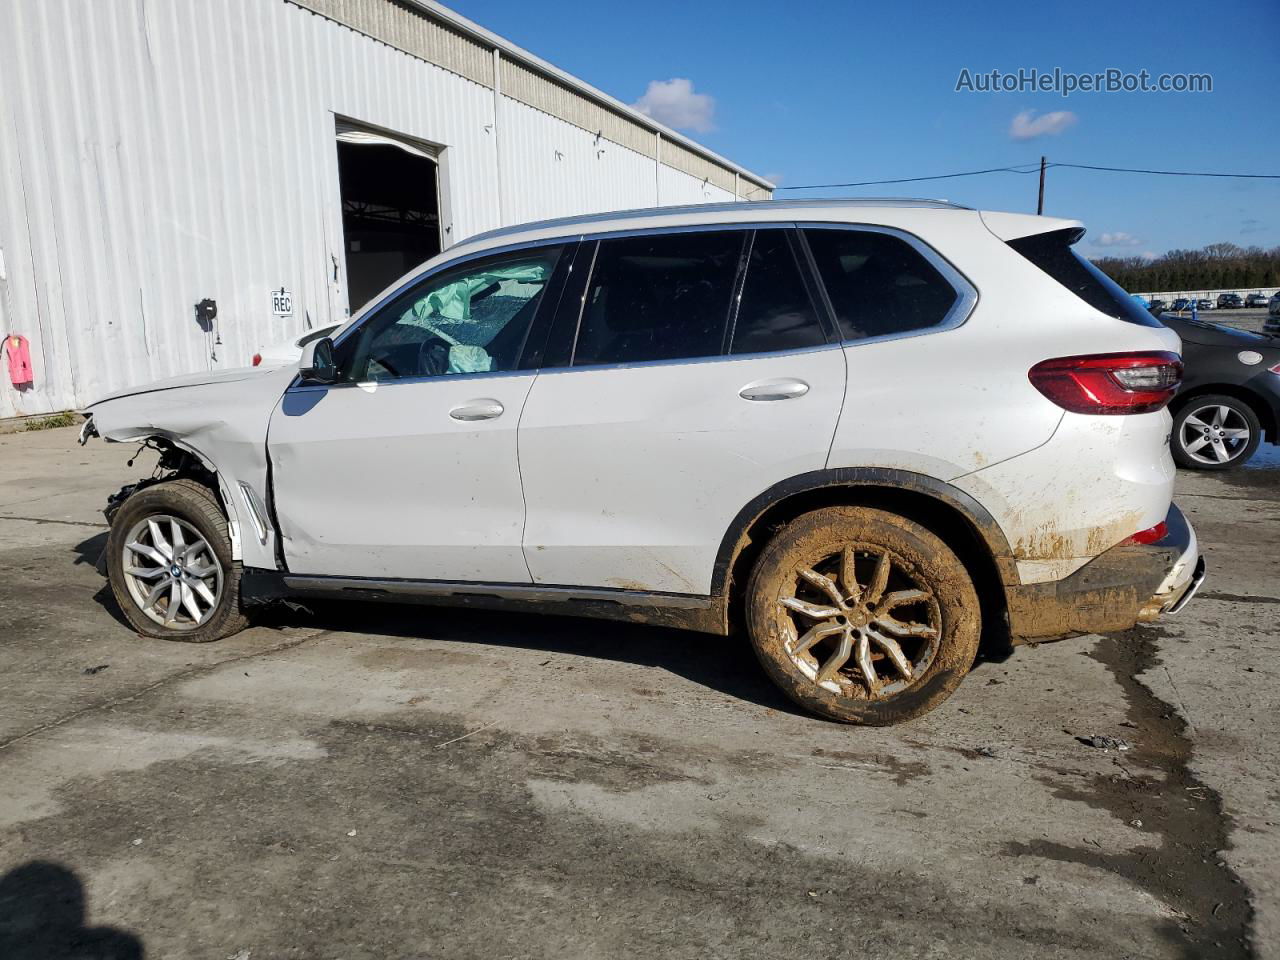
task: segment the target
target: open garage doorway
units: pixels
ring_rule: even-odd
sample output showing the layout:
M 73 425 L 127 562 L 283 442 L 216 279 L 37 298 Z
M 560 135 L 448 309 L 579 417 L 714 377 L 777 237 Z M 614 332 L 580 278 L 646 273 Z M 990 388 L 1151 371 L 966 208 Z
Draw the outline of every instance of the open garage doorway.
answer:
M 441 250 L 438 162 L 432 147 L 337 120 L 337 145 L 349 311 L 354 314 L 382 289 Z

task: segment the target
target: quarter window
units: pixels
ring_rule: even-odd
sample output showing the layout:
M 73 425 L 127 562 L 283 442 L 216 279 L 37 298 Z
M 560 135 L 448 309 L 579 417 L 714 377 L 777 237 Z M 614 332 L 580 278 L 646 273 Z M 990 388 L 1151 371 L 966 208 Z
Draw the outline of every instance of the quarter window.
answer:
M 574 366 L 695 358 L 722 354 L 726 324 L 745 234 L 741 231 L 716 231 L 620 238 L 600 240 L 582 311 L 573 359 Z
M 732 355 L 799 349 L 825 344 L 826 339 L 786 234 L 783 230 L 757 230 L 752 244 L 730 349 Z
M 958 292 L 933 264 L 909 242 L 891 234 L 868 230 L 808 229 L 804 232 L 845 341 L 899 334 L 930 328 L 943 322 L 959 297 Z
M 1160 327 L 1161 323 L 1108 276 L 1077 252 L 1072 245 L 1079 238 L 1079 232 L 1073 228 L 1028 236 L 1009 241 L 1009 246 L 1091 306 L 1114 318 L 1144 326 Z
M 345 380 L 373 381 L 510 371 L 515 370 L 531 324 L 560 253 L 559 247 L 526 251 L 469 263 L 436 275 L 378 311 L 345 342 L 339 364 Z

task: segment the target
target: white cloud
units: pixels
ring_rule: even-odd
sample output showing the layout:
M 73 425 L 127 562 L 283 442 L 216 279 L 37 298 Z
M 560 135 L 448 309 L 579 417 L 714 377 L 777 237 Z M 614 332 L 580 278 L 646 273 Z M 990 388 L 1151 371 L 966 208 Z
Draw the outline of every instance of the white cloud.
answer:
M 1138 246 L 1141 242 L 1139 239 L 1125 232 L 1118 231 L 1116 232 L 1104 232 L 1097 238 L 1091 241 L 1093 246 L 1102 247 L 1125 246 Z
M 1042 136 L 1059 135 L 1079 121 L 1077 115 L 1070 111 L 1055 111 L 1036 116 L 1034 110 L 1024 110 L 1013 118 L 1009 130 L 1010 138 L 1016 140 L 1029 140 Z
M 644 95 L 632 106 L 640 112 L 671 127 L 705 133 L 714 129 L 715 100 L 712 96 L 695 92 L 691 80 L 683 78 L 673 78 L 668 80 L 650 82 Z
M 1158 258 L 1158 254 L 1153 251 L 1143 251 L 1140 255 L 1143 260 L 1152 261 Z

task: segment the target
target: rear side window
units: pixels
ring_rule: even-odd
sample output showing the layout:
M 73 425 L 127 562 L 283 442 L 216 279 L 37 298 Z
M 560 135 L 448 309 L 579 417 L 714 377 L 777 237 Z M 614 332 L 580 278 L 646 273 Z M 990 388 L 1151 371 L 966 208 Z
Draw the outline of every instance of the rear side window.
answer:
M 804 233 L 837 318 L 843 340 L 854 340 L 920 331 L 942 324 L 959 298 L 959 292 L 926 257 L 906 240 L 888 233 L 855 229 L 806 229 Z
M 742 231 L 715 231 L 621 238 L 600 240 L 586 294 L 572 362 L 574 366 L 668 360 L 721 355 L 733 289 L 746 233 Z
M 1043 233 L 1008 241 L 1010 247 L 1091 306 L 1109 316 L 1144 326 L 1159 327 L 1160 323 L 1150 312 L 1144 309 L 1122 288 L 1086 259 L 1075 252 L 1071 245 L 1081 234 L 1076 228 Z
M 762 230 L 755 233 L 746 267 L 746 273 L 730 348 L 731 354 L 746 354 L 799 349 L 826 344 L 826 339 L 786 233 L 782 230 Z

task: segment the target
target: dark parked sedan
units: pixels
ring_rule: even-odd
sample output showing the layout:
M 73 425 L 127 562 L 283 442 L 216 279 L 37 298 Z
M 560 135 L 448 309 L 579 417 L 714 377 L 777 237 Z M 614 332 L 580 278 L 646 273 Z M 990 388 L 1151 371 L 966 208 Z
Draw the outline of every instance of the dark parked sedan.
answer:
M 1237 293 L 1223 293 L 1218 296 L 1216 304 L 1217 308 L 1228 308 L 1232 309 L 1243 308 L 1244 304 L 1243 298 Z
M 1241 465 L 1251 457 L 1264 437 L 1271 443 L 1280 442 L 1280 339 L 1208 322 L 1164 314 L 1160 319 L 1183 340 L 1184 378 L 1178 394 L 1168 407 L 1174 418 L 1171 445 L 1174 458 L 1181 466 L 1199 469 L 1225 469 Z

